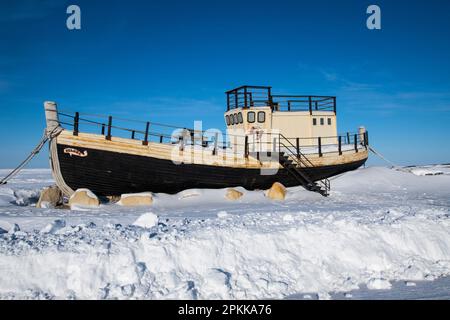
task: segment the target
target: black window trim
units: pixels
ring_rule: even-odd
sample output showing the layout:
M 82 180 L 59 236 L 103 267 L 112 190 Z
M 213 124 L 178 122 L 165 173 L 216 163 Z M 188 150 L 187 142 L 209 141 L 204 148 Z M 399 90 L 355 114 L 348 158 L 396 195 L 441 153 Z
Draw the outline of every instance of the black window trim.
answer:
M 257 115 L 257 119 L 258 123 L 265 123 L 266 119 L 266 113 L 263 111 L 258 111 Z M 260 121 L 260 114 L 263 114 L 264 116 L 263 121 Z
M 256 119 L 256 115 L 254 111 L 251 111 L 247 113 L 247 122 L 250 123 L 255 123 Z M 250 114 L 253 114 L 253 121 L 250 121 Z
M 238 123 L 241 124 L 243 123 L 243 117 L 242 112 L 239 112 L 238 115 Z

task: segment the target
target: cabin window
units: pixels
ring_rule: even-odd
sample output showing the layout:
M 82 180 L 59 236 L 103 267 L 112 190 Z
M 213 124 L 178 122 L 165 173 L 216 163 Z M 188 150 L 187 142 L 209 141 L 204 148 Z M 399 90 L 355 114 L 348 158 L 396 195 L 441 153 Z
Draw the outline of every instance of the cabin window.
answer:
M 234 125 L 235 124 L 233 115 L 230 115 L 230 119 L 231 125 Z
M 320 118 L 320 125 L 324 125 L 324 118 Z
M 229 115 L 226 115 L 226 121 L 228 127 L 230 124 L 230 119 Z
M 258 122 L 260 123 L 264 123 L 265 121 L 265 112 L 260 111 L 259 113 L 258 111 Z
M 238 115 L 238 123 L 243 123 L 243 117 L 241 112 L 239 112 Z
M 327 119 L 328 125 L 332 125 L 330 124 L 332 123 L 331 118 L 329 118 Z
M 254 123 L 255 121 L 255 112 L 248 112 L 247 117 L 247 121 L 250 123 Z
M 234 122 L 236 125 L 240 122 L 238 122 L 238 118 L 237 114 L 235 114 L 233 115 L 234 121 Z
M 313 118 L 313 125 L 316 126 L 317 124 L 317 119 L 315 118 Z

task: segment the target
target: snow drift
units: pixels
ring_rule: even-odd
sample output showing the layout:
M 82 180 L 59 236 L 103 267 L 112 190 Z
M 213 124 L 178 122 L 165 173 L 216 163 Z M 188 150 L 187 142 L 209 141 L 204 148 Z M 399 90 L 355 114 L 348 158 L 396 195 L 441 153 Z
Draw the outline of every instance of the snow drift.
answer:
M 218 196 L 227 190 L 192 190 L 179 195 L 155 195 L 154 214 L 146 214 L 145 209 L 125 209 L 117 205 L 105 206 L 92 214 L 60 210 L 36 209 L 20 218 L 20 213 L 10 217 L 6 212 L 0 213 L 0 220 L 25 224 L 21 231 L 0 234 L 0 298 L 37 298 L 119 299 L 148 298 L 224 299 L 281 298 L 302 292 L 314 292 L 323 298 L 329 297 L 329 293 L 350 291 L 365 283 L 369 289 L 386 289 L 396 280 L 431 280 L 450 274 L 450 203 L 449 199 L 450 179 L 448 175 L 420 176 L 384 168 L 368 168 L 346 174 L 332 181 L 334 187 L 331 197 L 324 198 L 297 188 L 290 188 L 285 202 L 274 202 L 267 199 L 262 191 L 246 192 L 239 204 Z M 136 220 L 145 222 L 143 226 L 131 224 Z M 47 227 L 34 230 L 40 223 Z M 98 217 L 100 211 L 104 216 Z

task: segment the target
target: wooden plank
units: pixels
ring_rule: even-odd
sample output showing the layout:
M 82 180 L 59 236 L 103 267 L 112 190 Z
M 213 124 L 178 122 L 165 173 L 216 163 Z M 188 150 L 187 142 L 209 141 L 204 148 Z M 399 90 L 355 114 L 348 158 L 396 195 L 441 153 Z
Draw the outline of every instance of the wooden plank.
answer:
M 222 166 L 240 168 L 260 168 L 273 166 L 275 164 L 265 162 L 261 163 L 254 157 L 250 156 L 246 160 L 243 155 L 224 154 L 219 152 L 215 155 L 209 152 L 198 150 L 186 150 L 180 153 L 175 144 L 165 144 L 149 142 L 148 146 L 142 146 L 142 141 L 116 137 L 112 137 L 110 141 L 105 139 L 100 135 L 84 133 L 80 132 L 78 136 L 73 136 L 72 131 L 64 130 L 57 138 L 57 143 L 82 148 L 92 148 L 107 151 L 152 157 L 159 159 L 173 160 L 182 162 L 191 161 L 196 164 L 206 164 L 214 166 Z M 368 151 L 363 149 L 356 153 L 352 150 L 343 151 L 340 157 L 339 152 L 325 153 L 320 157 L 316 154 L 305 154 L 315 167 L 316 166 L 321 166 L 343 164 L 350 162 L 359 161 L 368 157 Z

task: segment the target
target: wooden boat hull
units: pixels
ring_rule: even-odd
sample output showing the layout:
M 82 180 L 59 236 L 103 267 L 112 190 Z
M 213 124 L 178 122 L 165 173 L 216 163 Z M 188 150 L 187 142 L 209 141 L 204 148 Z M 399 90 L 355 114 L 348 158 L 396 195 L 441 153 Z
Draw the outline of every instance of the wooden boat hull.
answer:
M 299 185 L 298 181 L 290 175 L 284 168 L 280 168 L 275 175 L 261 175 L 260 168 L 217 166 L 198 164 L 174 164 L 171 160 L 134 154 L 82 147 L 81 154 L 74 154 L 70 152 L 74 145 L 55 143 L 59 170 L 61 177 L 67 186 L 73 190 L 80 188 L 88 188 L 98 195 L 106 196 L 147 191 L 167 193 L 176 193 L 186 189 L 195 188 L 221 188 L 241 186 L 249 190 L 269 188 L 274 182 L 278 181 L 288 187 Z M 299 168 L 315 181 L 334 176 L 344 172 L 356 169 L 365 163 L 367 156 L 350 162 L 304 168 Z M 86 153 L 90 156 L 82 156 Z M 74 149 L 75 153 L 79 149 Z

